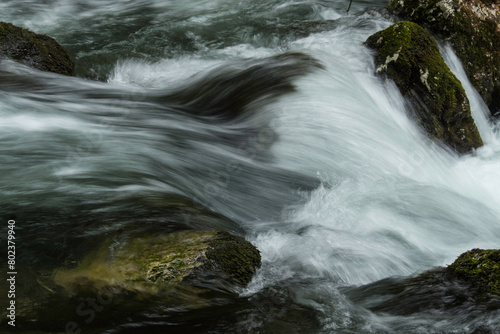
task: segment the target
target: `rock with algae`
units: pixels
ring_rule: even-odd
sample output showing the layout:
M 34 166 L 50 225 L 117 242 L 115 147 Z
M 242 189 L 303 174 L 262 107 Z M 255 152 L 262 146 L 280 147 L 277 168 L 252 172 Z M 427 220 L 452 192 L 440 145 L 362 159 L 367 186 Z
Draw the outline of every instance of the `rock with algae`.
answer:
M 17 295 L 17 328 L 24 330 L 38 330 L 53 331 L 75 322 L 84 332 L 108 327 L 126 316 L 143 320 L 145 312 L 161 309 L 162 314 L 175 315 L 177 311 L 203 310 L 222 303 L 231 303 L 236 296 L 235 289 L 247 285 L 250 281 L 261 263 L 260 252 L 250 243 L 242 237 L 219 231 L 205 231 L 184 230 L 170 233 L 149 232 L 136 235 L 117 235 L 100 245 L 75 264 L 62 267 L 53 272 L 33 273 L 26 286 L 22 286 L 23 294 Z M 4 320 L 0 325 L 0 330 L 5 324 Z M 27 278 L 27 269 L 23 276 Z
M 473 249 L 462 254 L 456 259 L 454 263 L 447 267 L 447 273 L 452 276 L 472 283 L 481 287 L 486 291 L 500 296 L 500 250 L 490 249 L 491 250 Z
M 445 63 L 440 54 L 437 44 L 427 31 L 415 23 L 402 21 L 392 25 L 386 29 L 370 36 L 364 44 L 375 50 L 375 57 L 376 73 L 380 75 L 386 75 L 394 81 L 403 95 L 410 104 L 418 122 L 432 138 L 438 140 L 447 145 L 459 153 L 466 153 L 484 144 L 472 117 L 469 102 L 460 81 L 453 74 Z
M 244 286 L 249 283 L 260 264 L 260 253 L 253 245 L 241 237 L 218 231 L 199 231 L 185 230 L 158 236 L 150 235 L 134 238 L 116 247 L 106 245 L 83 260 L 76 268 L 65 270 L 60 270 L 55 277 L 55 281 L 60 285 L 69 287 L 82 278 L 92 281 L 101 286 L 110 285 L 132 286 L 157 284 L 178 283 L 186 285 L 202 283 L 205 287 L 208 282 L 212 282 L 240 286 Z
M 65 49 L 59 43 L 49 36 L 34 33 L 26 29 L 18 27 L 10 23 L 0 22 L 0 58 L 7 57 L 18 62 L 43 71 L 47 71 L 70 76 L 75 76 L 75 66 Z
M 492 114 L 500 112 L 500 4 L 498 0 L 390 0 L 386 7 L 390 12 L 405 20 L 411 21 L 419 24 L 430 30 L 433 34 L 449 41 L 461 61 L 469 79 L 473 85 L 478 91 L 488 106 Z
M 417 313 L 423 313 L 435 315 L 454 315 L 461 314 L 463 318 L 489 327 L 498 329 L 500 309 L 500 250 L 492 250 L 473 249 L 462 254 L 448 267 L 438 267 L 414 276 L 406 277 L 391 277 L 363 286 L 348 289 L 347 294 L 351 300 L 364 306 L 375 312 L 405 316 Z M 491 333 L 488 329 L 483 333 Z

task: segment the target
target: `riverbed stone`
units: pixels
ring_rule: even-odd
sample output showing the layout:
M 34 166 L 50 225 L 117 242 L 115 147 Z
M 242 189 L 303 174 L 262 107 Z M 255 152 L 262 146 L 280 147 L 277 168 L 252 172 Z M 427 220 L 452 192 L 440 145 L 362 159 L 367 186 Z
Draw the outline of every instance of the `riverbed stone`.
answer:
M 409 104 L 416 120 L 429 135 L 433 139 L 440 141 L 459 153 L 468 153 L 473 149 L 484 145 L 471 114 L 469 102 L 465 92 L 460 82 L 450 70 L 440 55 L 437 44 L 425 29 L 412 22 L 403 21 L 392 25 L 386 29 L 370 36 L 364 44 L 375 50 L 375 56 L 376 74 L 385 76 L 393 80 Z
M 78 261 L 66 263 L 54 271 L 33 272 L 24 267 L 22 280 L 18 283 L 19 293 L 16 297 L 17 309 L 17 328 L 24 330 L 41 329 L 49 331 L 62 327 L 74 320 L 83 331 L 94 329 L 100 326 L 104 328 L 126 316 L 141 318 L 144 310 L 153 310 L 160 308 L 167 311 L 161 312 L 176 314 L 175 310 L 203 310 L 222 303 L 231 303 L 237 296 L 236 291 L 250 282 L 261 263 L 260 253 L 256 247 L 242 237 L 221 231 L 182 230 L 168 233 L 154 232 L 135 234 L 116 234 L 102 243 Z M 95 320 L 88 322 L 91 317 L 85 310 L 95 309 Z M 0 321 L 0 327 L 5 325 L 6 311 L 0 313 L 4 320 Z
M 75 287 L 74 283 L 83 280 L 93 282 L 101 287 L 108 285 L 119 284 L 123 286 L 136 285 L 142 282 L 149 286 L 149 283 L 165 284 L 170 283 L 175 283 L 187 285 L 196 285 L 200 283 L 205 286 L 211 283 L 234 286 L 245 286 L 250 282 L 261 262 L 259 251 L 250 243 L 242 237 L 219 231 L 198 231 L 187 230 L 161 235 L 149 235 L 132 238 L 116 248 L 109 244 L 105 245 L 100 249 L 82 260 L 76 268 L 60 270 L 55 277 L 56 283 L 70 288 Z
M 64 48 L 55 40 L 51 37 L 33 32 L 6 22 L 0 22 L 0 58 L 5 57 L 34 68 L 45 71 L 71 76 L 76 76 L 75 65 Z
M 496 0 L 390 0 L 386 7 L 390 12 L 402 19 L 420 24 L 437 36 L 449 41 L 460 60 L 471 83 L 478 91 L 488 106 L 492 114 L 500 112 L 500 2 Z

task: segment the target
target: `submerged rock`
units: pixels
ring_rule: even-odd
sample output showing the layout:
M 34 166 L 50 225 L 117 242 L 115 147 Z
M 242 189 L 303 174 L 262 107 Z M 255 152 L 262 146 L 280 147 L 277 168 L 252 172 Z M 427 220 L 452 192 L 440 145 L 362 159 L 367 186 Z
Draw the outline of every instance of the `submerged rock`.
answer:
M 118 284 L 125 287 L 129 285 L 136 286 L 138 282 L 163 284 L 170 283 L 180 283 L 186 285 L 220 286 L 228 285 L 244 286 L 249 283 L 260 264 L 260 253 L 253 245 L 241 237 L 218 231 L 194 231 L 186 230 L 160 236 L 152 235 L 134 238 L 117 247 L 105 245 L 95 253 L 82 260 L 80 265 L 75 268 L 67 270 L 60 270 L 55 277 L 55 282 L 70 289 L 75 287 L 74 282 L 83 280 L 93 282 L 101 287 Z
M 319 69 L 325 68 L 320 61 L 309 55 L 301 52 L 288 52 L 259 59 L 251 59 L 235 60 L 201 73 L 192 77 L 183 85 L 171 91 L 156 96 L 152 95 L 152 101 L 165 104 L 195 115 L 216 119 L 219 123 L 225 121 L 232 121 L 253 110 L 250 106 L 256 103 L 262 105 L 286 94 L 293 93 L 296 89 L 293 80 Z
M 201 310 L 230 303 L 236 298 L 235 289 L 247 285 L 255 273 L 261 262 L 260 253 L 253 245 L 241 237 L 218 231 L 202 231 L 184 230 L 166 234 L 152 233 L 133 236 L 126 234 L 124 238 L 118 234 L 90 253 L 75 264 L 68 263 L 53 272 L 29 273 L 27 268 L 23 269 L 26 284 L 21 285 L 22 293 L 17 298 L 17 328 L 27 330 L 34 329 L 52 331 L 69 326 L 90 331 L 100 327 L 105 328 L 126 317 L 143 320 L 148 319 L 147 312 L 160 312 L 162 317 L 176 316 L 179 311 Z
M 405 98 L 410 104 L 419 124 L 427 131 L 431 138 L 439 140 L 460 153 L 467 153 L 473 149 L 483 145 L 482 140 L 472 117 L 469 102 L 460 81 L 453 74 L 445 63 L 440 54 L 437 44 L 423 28 L 413 22 L 399 22 L 386 29 L 370 36 L 365 43 L 369 47 L 375 50 L 376 73 L 386 75 L 394 81 Z
M 390 12 L 405 20 L 409 20 L 424 26 L 439 37 L 449 40 L 457 55 L 461 60 L 468 77 L 471 82 L 481 95 L 493 114 L 500 111 L 500 9 L 499 2 L 494 0 L 431 0 L 390 0 L 386 7 Z
M 75 76 L 75 66 L 65 49 L 56 41 L 52 38 L 45 35 L 37 34 L 26 29 L 15 26 L 9 23 L 0 22 L 0 57 L 7 57 L 26 65 L 43 71 L 47 71 L 70 76 Z

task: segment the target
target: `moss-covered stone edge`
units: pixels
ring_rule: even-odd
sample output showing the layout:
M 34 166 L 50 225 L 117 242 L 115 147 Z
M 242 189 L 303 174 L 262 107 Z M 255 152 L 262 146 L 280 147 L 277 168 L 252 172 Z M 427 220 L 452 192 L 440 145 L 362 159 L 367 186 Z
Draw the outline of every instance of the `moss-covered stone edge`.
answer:
M 218 280 L 241 286 L 247 285 L 253 277 L 261 263 L 260 253 L 255 246 L 242 237 L 219 231 L 181 230 L 167 234 L 135 236 L 130 241 L 126 241 L 117 249 L 112 250 L 111 242 L 104 243 L 99 249 L 85 257 L 77 268 L 66 270 L 58 274 L 62 284 L 65 276 L 71 280 L 80 277 L 85 277 L 89 274 L 88 279 L 98 282 L 105 282 L 108 277 L 116 281 L 133 283 L 148 282 L 162 285 L 172 283 L 188 285 L 202 282 L 208 277 L 218 276 Z
M 205 254 L 207 260 L 204 265 L 203 270 L 221 270 L 228 275 L 231 280 L 238 285 L 245 286 L 251 281 L 257 270 L 261 265 L 261 257 L 260 253 L 256 247 L 242 237 L 233 235 L 226 232 L 217 232 L 215 238 L 209 241 L 209 247 Z
M 445 269 L 448 275 L 467 281 L 483 288 L 483 290 L 500 296 L 500 250 L 492 249 L 483 250 L 481 249 L 472 249 L 462 254 L 450 265 Z
M 48 36 L 35 33 L 24 28 L 18 27 L 10 23 L 0 21 L 0 56 L 5 56 L 21 63 L 40 70 L 71 76 L 76 76 L 75 66 L 65 49 L 55 40 Z
M 425 27 L 437 36 L 449 41 L 461 61 L 471 83 L 478 91 L 493 113 L 500 107 L 500 48 L 500 33 L 497 29 L 497 24 L 491 20 L 476 20 L 471 10 L 461 5 L 455 0 L 425 0 L 390 0 L 385 8 L 390 12 L 402 19 L 409 20 Z M 481 1 L 487 5 L 491 2 Z
M 474 148 L 481 147 L 483 143 L 470 112 L 470 106 L 464 90 L 460 82 L 449 69 L 440 55 L 437 44 L 427 31 L 413 22 L 402 21 L 394 24 L 389 27 L 370 36 L 364 44 L 376 50 L 375 59 L 378 74 L 384 74 L 393 79 L 405 98 L 411 101 L 412 106 L 417 111 L 419 124 L 425 128 L 431 138 L 439 139 L 460 153 L 466 153 Z

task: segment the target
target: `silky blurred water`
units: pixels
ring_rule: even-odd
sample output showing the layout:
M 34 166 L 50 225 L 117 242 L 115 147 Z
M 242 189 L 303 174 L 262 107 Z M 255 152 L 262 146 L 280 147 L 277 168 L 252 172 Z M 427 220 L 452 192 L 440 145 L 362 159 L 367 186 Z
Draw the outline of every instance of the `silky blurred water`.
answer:
M 2 207 L 33 215 L 33 226 L 19 225 L 29 237 L 23 245 L 27 255 L 19 261 L 38 262 L 54 258 L 45 242 L 74 227 L 79 218 L 86 222 L 78 234 L 87 239 L 111 229 L 127 228 L 135 218 L 122 217 L 125 209 L 145 206 L 137 197 L 157 208 L 163 199 L 176 193 L 234 220 L 239 230 L 262 252 L 263 266 L 242 296 L 252 296 L 275 286 L 293 292 L 292 302 L 315 310 L 320 326 L 310 332 L 341 333 L 467 333 L 478 322 L 489 323 L 490 329 L 500 326 L 496 318 L 464 319 L 462 314 L 446 314 L 432 319 L 422 316 L 394 317 L 373 313 L 347 299 L 340 288 L 357 286 L 394 276 L 406 276 L 451 263 L 460 253 L 472 248 L 498 248 L 500 235 L 500 133 L 487 118 L 487 109 L 465 77 L 460 63 L 449 46 L 441 46 L 445 60 L 463 83 L 471 102 L 473 115 L 486 145 L 462 157 L 429 140 L 407 115 L 403 99 L 392 82 L 375 77 L 371 51 L 361 44 L 373 33 L 393 23 L 377 9 L 385 6 L 385 1 L 354 1 L 349 15 L 345 11 L 348 1 L 122 1 L 3 1 L 0 5 L 0 19 L 52 36 L 68 49 L 77 64 L 77 78 L 39 72 L 5 59 L 0 64 L 0 190 Z M 301 52 L 313 57 L 322 65 L 285 79 L 294 85 L 296 90 L 269 96 L 263 93 L 229 120 L 213 115 L 197 116 L 198 107 L 234 93 L 229 86 L 193 104 L 175 101 L 177 89 L 205 90 L 225 70 L 239 73 L 252 66 L 265 66 L 283 52 Z M 222 329 L 223 333 L 238 330 L 259 331 L 259 322 L 244 322 Z M 37 221 L 35 208 L 58 212 L 59 220 Z M 304 60 L 291 60 L 292 67 L 270 67 L 277 77 L 302 66 Z M 248 82 L 259 80 L 273 90 L 272 82 L 250 71 Z M 93 217 L 100 212 L 111 218 L 103 225 Z

